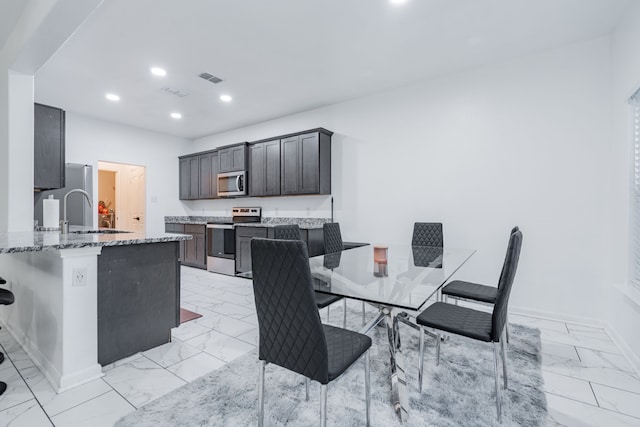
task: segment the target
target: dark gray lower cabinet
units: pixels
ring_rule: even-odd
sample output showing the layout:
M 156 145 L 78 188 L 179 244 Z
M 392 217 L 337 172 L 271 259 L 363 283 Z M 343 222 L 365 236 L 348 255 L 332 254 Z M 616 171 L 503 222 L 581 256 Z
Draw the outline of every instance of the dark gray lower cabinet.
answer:
M 165 232 L 170 233 L 185 234 L 185 225 L 176 223 L 165 223 Z M 179 260 L 181 263 L 184 259 L 185 245 L 185 241 L 179 241 Z
M 180 324 L 180 274 L 178 258 L 179 242 L 158 243 L 120 246 L 104 246 L 98 260 L 98 362 L 103 366 L 128 356 L 166 343 L 171 340 L 171 329 Z
M 202 225 L 186 224 L 184 234 L 192 235 L 192 239 L 185 241 L 184 252 L 182 264 L 198 268 L 206 269 L 206 226 Z
M 236 227 L 236 254 L 235 252 L 236 273 L 251 271 L 251 246 L 250 242 L 253 237 L 259 237 L 266 238 L 268 234 L 266 227 Z
M 273 227 L 248 227 L 236 226 L 236 273 L 251 271 L 251 239 L 255 237 L 268 238 L 274 238 Z M 323 231 L 322 227 L 317 229 L 300 229 L 301 239 L 307 244 L 308 252 L 310 257 L 324 254 Z

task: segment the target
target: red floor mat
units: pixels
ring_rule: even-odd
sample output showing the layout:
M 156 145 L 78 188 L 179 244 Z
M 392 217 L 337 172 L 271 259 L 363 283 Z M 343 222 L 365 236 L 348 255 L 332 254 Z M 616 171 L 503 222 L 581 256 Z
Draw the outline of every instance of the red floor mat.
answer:
M 202 315 L 183 308 L 180 308 L 180 322 L 181 324 L 186 322 L 192 320 L 202 317 Z

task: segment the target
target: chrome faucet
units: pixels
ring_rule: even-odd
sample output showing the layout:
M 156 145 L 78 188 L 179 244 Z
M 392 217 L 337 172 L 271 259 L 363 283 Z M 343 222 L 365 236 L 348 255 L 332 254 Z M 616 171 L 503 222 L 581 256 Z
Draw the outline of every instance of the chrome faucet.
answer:
M 66 193 L 64 197 L 63 204 L 63 218 L 60 222 L 61 234 L 65 234 L 69 233 L 69 223 L 67 219 L 67 200 L 69 196 L 73 193 L 77 192 L 83 194 L 87 200 L 91 209 L 92 207 L 92 203 L 89 195 L 86 191 L 79 189 L 74 189 Z

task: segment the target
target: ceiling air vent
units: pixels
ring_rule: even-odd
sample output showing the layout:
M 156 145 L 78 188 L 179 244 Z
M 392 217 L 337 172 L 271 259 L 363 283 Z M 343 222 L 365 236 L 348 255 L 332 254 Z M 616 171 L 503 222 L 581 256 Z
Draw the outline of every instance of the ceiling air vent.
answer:
M 215 84 L 219 83 L 223 80 L 209 73 L 205 72 L 204 72 L 200 74 L 199 73 L 199 77 L 208 81 Z
M 160 89 L 169 94 L 171 94 L 177 96 L 181 98 L 186 96 L 189 94 L 173 88 L 168 87 L 164 87 Z

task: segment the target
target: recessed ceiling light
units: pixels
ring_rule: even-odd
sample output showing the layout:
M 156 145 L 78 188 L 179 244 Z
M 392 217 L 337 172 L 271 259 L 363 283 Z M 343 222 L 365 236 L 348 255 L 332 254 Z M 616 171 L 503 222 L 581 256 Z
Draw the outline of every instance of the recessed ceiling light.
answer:
M 173 119 L 180 119 L 182 118 L 182 114 L 177 112 L 173 112 L 170 114 Z
M 220 100 L 224 102 L 228 102 L 232 101 L 232 97 L 228 95 L 221 95 L 220 98 Z
M 391 4 L 398 5 L 403 4 L 407 2 L 407 0 L 389 0 Z
M 113 101 L 119 101 L 120 99 L 121 98 L 117 95 L 112 93 L 107 93 L 105 96 L 108 100 Z
M 157 76 L 166 76 L 166 72 L 164 69 L 157 67 L 152 67 L 151 69 L 151 73 Z

